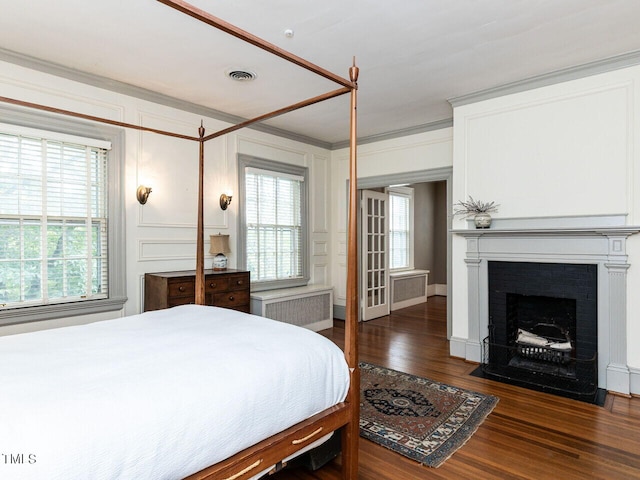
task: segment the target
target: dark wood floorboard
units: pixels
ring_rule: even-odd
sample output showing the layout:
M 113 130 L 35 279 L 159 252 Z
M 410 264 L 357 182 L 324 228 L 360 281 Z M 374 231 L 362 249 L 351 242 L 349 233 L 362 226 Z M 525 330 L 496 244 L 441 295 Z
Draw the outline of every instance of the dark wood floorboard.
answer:
M 607 479 L 640 479 L 640 399 L 608 395 L 604 407 L 596 406 L 468 375 L 478 366 L 450 356 L 446 332 L 446 298 L 430 297 L 428 303 L 396 311 L 388 316 L 361 324 L 359 328 L 360 360 L 384 366 L 456 386 L 500 397 L 498 405 L 468 442 L 438 469 L 426 467 L 364 439 L 360 439 L 359 456 L 360 480 L 459 479 Z M 281 472 L 271 477 L 277 480 L 340 480 L 339 458 L 314 473 L 299 468 Z M 337 320 L 334 327 L 321 333 L 343 347 L 344 324 Z

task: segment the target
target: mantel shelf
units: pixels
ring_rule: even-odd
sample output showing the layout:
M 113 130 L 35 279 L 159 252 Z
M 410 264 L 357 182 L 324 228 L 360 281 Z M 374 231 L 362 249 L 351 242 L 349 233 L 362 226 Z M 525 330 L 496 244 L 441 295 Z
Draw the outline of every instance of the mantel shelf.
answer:
M 640 232 L 640 226 L 616 226 L 590 227 L 568 227 L 509 229 L 500 228 L 498 229 L 459 229 L 451 230 L 451 233 L 465 237 L 494 236 L 498 237 L 502 236 L 506 237 L 511 236 L 590 236 L 599 235 L 607 237 L 612 236 L 628 236 Z

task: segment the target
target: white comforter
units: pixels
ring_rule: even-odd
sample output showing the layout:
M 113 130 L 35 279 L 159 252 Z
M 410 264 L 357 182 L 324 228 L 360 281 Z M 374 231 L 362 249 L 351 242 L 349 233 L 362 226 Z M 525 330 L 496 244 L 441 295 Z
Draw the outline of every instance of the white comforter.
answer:
M 344 399 L 348 388 L 348 370 L 341 350 L 326 338 L 304 329 L 227 309 L 189 305 L 82 326 L 0 337 L 0 479 L 179 479 L 217 462 Z

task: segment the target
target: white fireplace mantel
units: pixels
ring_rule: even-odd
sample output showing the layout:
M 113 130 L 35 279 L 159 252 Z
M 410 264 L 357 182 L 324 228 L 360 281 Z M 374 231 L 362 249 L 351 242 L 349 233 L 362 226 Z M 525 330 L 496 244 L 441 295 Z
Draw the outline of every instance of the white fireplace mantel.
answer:
M 640 226 L 624 226 L 622 216 L 605 217 L 579 217 L 494 220 L 490 229 L 477 229 L 473 228 L 453 230 L 452 233 L 466 238 L 467 245 L 465 261 L 468 273 L 468 336 L 465 347 L 465 357 L 468 361 L 482 362 L 482 341 L 488 334 L 489 313 L 488 308 L 488 261 L 494 261 L 572 263 L 597 264 L 598 271 L 598 387 L 624 394 L 630 394 L 630 372 L 627 363 L 627 343 L 626 318 L 628 257 L 626 253 L 626 240 L 630 235 L 640 232 Z

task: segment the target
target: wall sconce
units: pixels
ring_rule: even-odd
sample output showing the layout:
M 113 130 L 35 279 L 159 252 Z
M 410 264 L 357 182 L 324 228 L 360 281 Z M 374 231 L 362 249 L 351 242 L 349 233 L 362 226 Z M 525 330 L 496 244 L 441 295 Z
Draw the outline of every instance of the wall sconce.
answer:
M 213 261 L 213 271 L 223 271 L 227 269 L 227 257 L 223 254 L 230 253 L 229 239 L 229 235 L 218 234 L 216 235 L 210 235 L 210 249 L 209 253 L 216 254 Z
M 230 204 L 232 200 L 232 195 L 230 194 L 228 195 L 224 193 L 220 195 L 220 206 L 222 210 L 226 210 L 227 208 Z
M 141 205 L 145 205 L 152 190 L 152 188 L 151 187 L 147 187 L 143 185 L 141 185 L 137 188 L 136 195 L 138 201 Z

